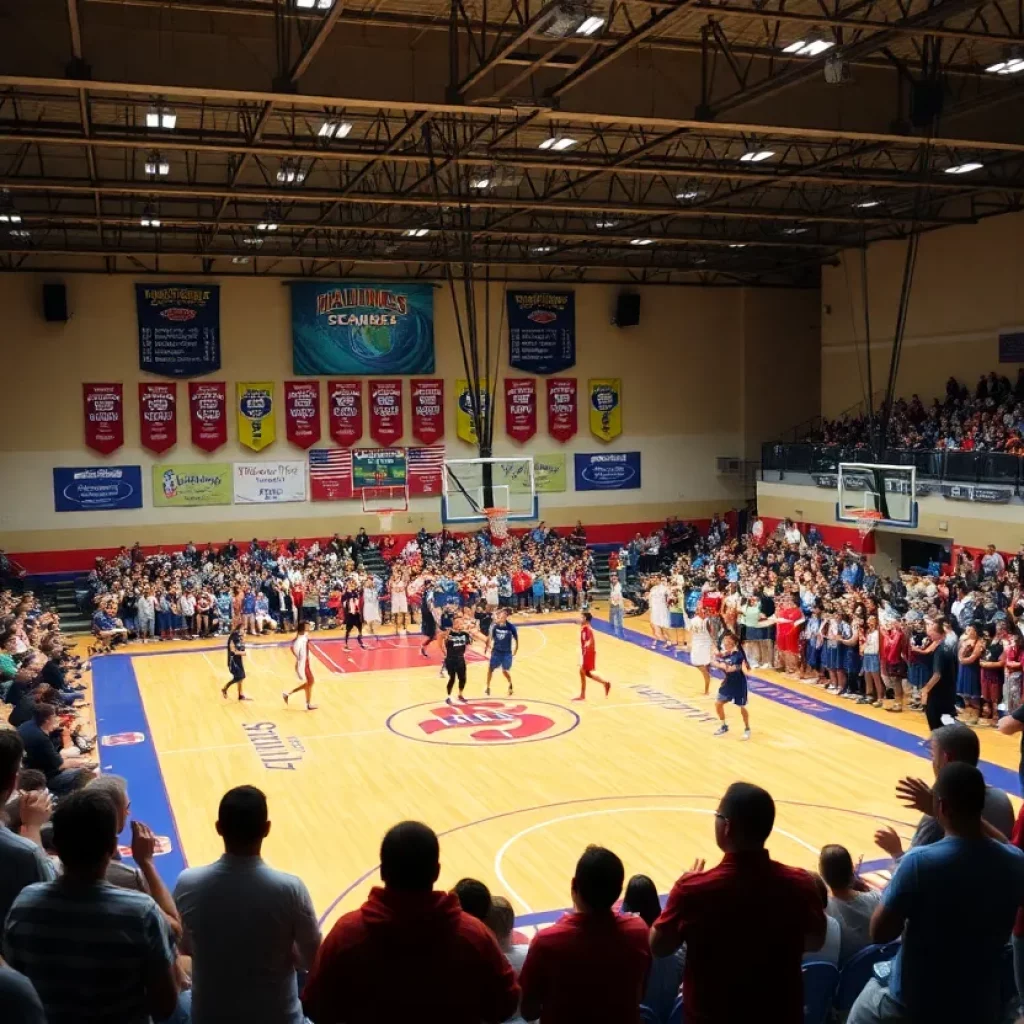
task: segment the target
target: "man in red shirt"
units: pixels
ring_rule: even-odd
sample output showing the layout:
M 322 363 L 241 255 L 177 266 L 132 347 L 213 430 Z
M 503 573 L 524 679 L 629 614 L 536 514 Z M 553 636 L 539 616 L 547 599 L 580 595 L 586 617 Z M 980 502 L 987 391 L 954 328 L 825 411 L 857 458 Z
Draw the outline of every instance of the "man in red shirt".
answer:
M 581 644 L 580 678 L 581 686 L 581 691 L 579 696 L 572 698 L 573 702 L 586 700 L 586 684 L 588 677 L 604 686 L 606 698 L 610 691 L 611 683 L 596 673 L 596 649 L 593 631 L 591 624 L 592 614 L 588 611 L 583 611 L 580 618 L 581 626 L 580 640 Z
M 664 911 L 651 930 L 651 948 L 655 957 L 670 955 L 686 941 L 687 947 L 683 984 L 684 1018 L 688 1024 L 749 1024 L 759 1007 L 766 1008 L 773 1024 L 803 1024 L 802 952 L 820 949 L 826 938 L 826 918 L 811 874 L 772 861 L 764 845 L 774 826 L 775 805 L 766 790 L 748 783 L 733 783 L 726 792 L 715 815 L 715 840 L 726 855 L 718 866 L 705 872 L 701 860 L 674 884 Z
M 797 676 L 800 658 L 800 628 L 805 620 L 801 609 L 796 605 L 792 594 L 786 593 L 780 599 L 775 618 L 776 630 L 776 650 L 781 654 L 784 670 L 789 676 Z
M 647 926 L 641 917 L 616 913 L 612 908 L 622 891 L 625 868 L 613 851 L 590 845 L 579 859 L 571 886 L 574 912 L 564 915 L 556 924 L 539 932 L 531 944 L 519 978 L 522 989 L 521 1017 L 547 1024 L 576 1024 L 583 1021 L 611 1024 L 638 1024 L 640 1004 L 651 962 Z
M 380 852 L 383 888 L 373 887 L 366 904 L 338 920 L 318 953 L 302 995 L 305 1015 L 316 1024 L 373 1024 L 386 1021 L 443 1021 L 447 1024 L 475 1024 L 504 1021 L 516 1011 L 520 992 L 512 969 L 487 926 L 462 911 L 456 894 L 432 890 L 440 871 L 438 837 L 424 824 L 408 821 L 394 826 L 384 837 Z

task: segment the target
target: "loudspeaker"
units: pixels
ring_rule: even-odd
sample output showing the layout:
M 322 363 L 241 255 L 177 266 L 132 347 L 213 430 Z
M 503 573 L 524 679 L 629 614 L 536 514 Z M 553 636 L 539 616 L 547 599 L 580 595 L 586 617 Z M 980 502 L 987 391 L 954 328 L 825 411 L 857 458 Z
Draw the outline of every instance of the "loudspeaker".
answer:
M 49 322 L 66 322 L 69 318 L 67 303 L 66 286 L 62 283 L 43 285 L 43 309 L 45 320 Z
M 619 327 L 626 327 L 638 325 L 640 321 L 640 306 L 641 298 L 639 294 L 625 293 L 618 295 L 613 319 L 613 323 Z

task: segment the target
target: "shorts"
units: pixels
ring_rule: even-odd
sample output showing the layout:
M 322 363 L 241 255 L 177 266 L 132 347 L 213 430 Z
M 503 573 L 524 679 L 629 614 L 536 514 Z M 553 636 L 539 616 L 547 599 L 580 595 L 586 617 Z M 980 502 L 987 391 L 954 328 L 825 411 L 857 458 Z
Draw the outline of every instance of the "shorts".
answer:
M 498 670 L 507 671 L 511 670 L 513 662 L 513 656 L 511 652 L 493 652 L 490 657 L 489 666 L 490 671 Z
M 437 630 L 437 621 L 429 608 L 425 607 L 421 619 L 421 634 L 432 639 L 436 636 Z
M 863 672 L 880 673 L 880 657 L 876 654 L 864 654 L 863 659 L 862 666 Z
M 734 673 L 725 677 L 716 697 L 716 701 L 720 703 L 733 703 L 738 707 L 746 706 L 748 702 L 748 690 L 746 678 L 741 674 Z
M 791 629 L 777 642 L 777 650 L 782 653 L 799 654 L 799 632 L 795 629 Z
M 243 660 L 241 658 L 233 659 L 229 660 L 229 669 L 231 673 L 233 681 L 240 682 L 244 680 L 246 676 Z
M 669 621 L 669 628 L 676 630 L 684 628 L 684 614 L 681 612 L 674 612 L 670 612 Z
M 595 654 L 591 653 L 582 658 L 581 663 L 581 671 L 585 674 L 592 673 L 596 667 L 596 658 Z

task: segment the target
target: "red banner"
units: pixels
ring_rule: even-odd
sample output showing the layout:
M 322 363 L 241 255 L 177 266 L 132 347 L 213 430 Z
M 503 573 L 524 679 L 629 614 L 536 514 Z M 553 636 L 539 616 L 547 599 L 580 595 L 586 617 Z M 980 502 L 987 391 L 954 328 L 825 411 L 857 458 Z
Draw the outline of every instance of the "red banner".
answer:
M 159 455 L 173 447 L 177 440 L 177 432 L 176 383 L 158 384 L 140 383 L 138 387 L 139 393 L 139 409 L 141 444 L 145 448 Z
M 122 446 L 124 442 L 123 387 L 119 382 L 115 384 L 83 384 L 84 415 L 85 423 L 85 438 L 87 446 L 102 454 L 110 454 Z
M 352 454 L 350 450 L 334 448 L 314 448 L 308 452 L 310 487 L 310 496 L 312 501 L 351 500 L 354 496 L 352 474 Z
M 578 383 L 576 378 L 547 378 L 548 433 L 561 443 L 566 443 L 576 434 L 578 421 L 577 406 Z
M 406 450 L 408 491 L 410 496 L 432 496 L 442 494 L 442 476 L 444 472 L 445 448 L 443 444 L 423 447 L 411 447 Z
M 318 381 L 286 381 L 284 385 L 284 408 L 286 435 L 289 442 L 306 450 L 321 439 L 320 402 L 320 390 Z
M 415 438 L 425 444 L 430 445 L 444 437 L 444 379 L 411 379 L 410 384 L 412 415 L 412 433 Z
M 379 444 L 386 447 L 398 443 L 403 434 L 402 385 L 401 380 L 370 380 L 369 385 L 370 429 L 370 437 Z
M 227 423 L 226 384 L 222 382 L 189 382 L 189 402 L 192 444 L 207 452 L 212 452 L 227 442 Z
M 505 409 L 506 431 L 511 438 L 522 443 L 533 437 L 537 428 L 537 403 L 536 382 L 535 378 L 506 378 L 504 382 L 505 386 Z
M 361 439 L 363 434 L 362 397 L 362 381 L 333 380 L 328 383 L 329 395 L 329 413 L 330 435 L 337 443 L 347 447 L 351 446 Z

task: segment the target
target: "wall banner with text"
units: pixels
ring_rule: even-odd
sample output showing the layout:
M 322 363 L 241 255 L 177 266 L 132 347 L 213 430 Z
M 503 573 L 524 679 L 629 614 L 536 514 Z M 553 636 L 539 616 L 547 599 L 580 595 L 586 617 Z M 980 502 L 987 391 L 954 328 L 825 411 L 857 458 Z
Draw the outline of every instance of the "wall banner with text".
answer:
M 444 380 L 439 378 L 422 378 L 410 380 L 410 387 L 412 418 L 412 433 L 414 438 L 426 445 L 430 445 L 444 438 Z
M 504 383 L 506 434 L 514 440 L 523 444 L 535 435 L 537 427 L 537 391 L 535 378 L 505 378 Z
M 590 379 L 588 383 L 590 428 L 593 435 L 601 440 L 610 441 L 622 433 L 622 378 L 605 378 L 603 379 Z
M 405 486 L 407 481 L 407 464 L 405 448 L 357 448 L 352 451 L 352 470 L 353 486 L 356 491 L 360 491 L 364 488 Z
M 211 452 L 224 445 L 227 440 L 226 384 L 222 382 L 189 382 L 189 408 L 192 444 L 204 451 Z
M 107 511 L 121 509 L 142 509 L 142 478 L 140 466 L 105 466 L 73 468 L 63 467 L 52 468 L 55 512 L 82 511 Z
M 403 431 L 402 380 L 372 380 L 368 382 L 369 396 L 370 438 L 382 446 L 390 446 L 402 439 Z
M 576 378 L 548 378 L 547 383 L 547 405 L 548 431 L 551 436 L 561 443 L 567 443 L 578 431 L 578 383 Z
M 313 448 L 308 453 L 309 468 L 310 496 L 312 501 L 325 501 L 348 500 L 354 498 L 352 478 L 352 454 L 350 450 L 341 448 Z
M 339 444 L 349 448 L 363 437 L 362 397 L 362 382 L 333 380 L 328 382 L 328 404 L 330 437 Z
M 284 411 L 287 441 L 306 450 L 321 439 L 320 399 L 320 386 L 318 381 L 285 381 L 284 386 Z
M 123 388 L 121 383 L 98 384 L 84 383 L 83 390 L 85 440 L 88 447 L 102 454 L 110 454 L 122 446 L 124 441 Z
M 272 382 L 236 382 L 236 411 L 239 443 L 255 451 L 260 451 L 272 443 L 276 436 L 276 411 L 274 401 L 274 386 Z
M 183 378 L 198 376 L 218 371 L 221 365 L 219 309 L 219 285 L 165 284 L 136 284 L 136 293 L 139 342 L 139 364 L 141 370 L 164 376 Z
M 230 463 L 209 463 L 177 464 L 155 464 L 152 469 L 153 505 L 157 507 L 188 507 L 230 505 L 233 501 L 233 471 Z
M 159 455 L 176 445 L 177 433 L 176 383 L 158 384 L 140 383 L 138 387 L 139 399 L 140 437 L 141 446 Z
M 234 504 L 261 504 L 305 501 L 307 496 L 306 477 L 306 462 L 247 462 L 234 464 Z
M 476 444 L 478 439 L 474 421 L 473 408 L 473 398 L 469 383 L 466 379 L 457 379 L 455 384 L 457 437 L 471 444 Z M 488 380 L 480 379 L 477 385 L 477 392 L 481 417 L 486 416 L 490 398 Z
M 641 452 L 611 453 L 575 454 L 575 490 L 582 491 L 636 489 L 641 488 Z
M 445 449 L 444 444 L 406 448 L 407 462 L 408 490 L 410 496 L 433 496 L 442 494 L 442 475 L 444 471 Z
M 519 370 L 544 375 L 562 372 L 573 366 L 576 360 L 574 292 L 518 291 L 506 291 L 509 332 L 510 365 Z

